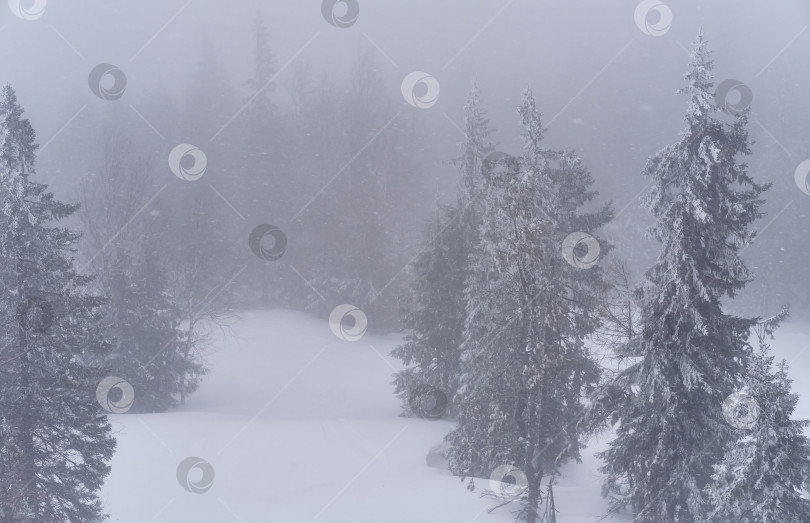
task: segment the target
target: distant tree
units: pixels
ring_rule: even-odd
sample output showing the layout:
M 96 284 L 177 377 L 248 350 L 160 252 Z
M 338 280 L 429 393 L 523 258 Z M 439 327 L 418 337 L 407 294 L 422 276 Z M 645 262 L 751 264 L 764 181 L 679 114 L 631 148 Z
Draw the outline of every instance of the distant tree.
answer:
M 423 387 L 432 387 L 451 401 L 457 392 L 460 369 L 461 344 L 466 314 L 464 290 L 470 256 L 478 241 L 481 218 L 482 162 L 494 148 L 489 139 L 493 133 L 481 104 L 479 92 L 476 85 L 469 95 L 465 110 L 465 138 L 456 164 L 461 174 L 458 199 L 455 205 L 441 207 L 437 210 L 433 226 L 427 229 L 424 241 L 426 246 L 413 262 L 410 295 L 405 311 L 406 342 L 391 353 L 409 366 L 395 375 L 395 393 L 402 398 L 404 407 L 408 410 L 413 395 Z
M 184 288 L 174 287 L 172 292 L 176 300 L 183 301 L 190 295 L 193 301 L 200 303 L 212 290 L 225 285 L 233 274 L 246 264 L 241 261 L 251 255 L 247 245 L 248 229 L 237 213 L 244 207 L 238 196 L 242 173 L 239 168 L 238 130 L 233 119 L 240 107 L 235 102 L 235 93 L 222 65 L 212 41 L 206 37 L 202 41 L 201 58 L 194 66 L 183 100 L 179 143 L 188 143 L 197 147 L 206 155 L 206 171 L 197 181 L 182 181 L 174 178 L 168 170 L 161 170 L 169 176 L 165 198 L 171 201 L 171 205 L 164 204 L 161 213 L 163 244 L 162 261 L 175 272 L 192 271 L 197 278 L 171 278 L 176 285 L 183 281 Z M 226 301 L 232 298 L 230 287 L 219 299 Z
M 232 134 L 225 132 L 230 129 L 227 125 L 240 106 L 235 91 L 218 54 L 214 43 L 209 36 L 205 35 L 201 42 L 199 61 L 194 64 L 184 96 L 184 103 L 181 115 L 181 130 L 189 139 L 199 141 L 196 145 L 201 146 L 206 142 L 213 142 L 215 149 L 226 148 L 232 143 Z
M 312 94 L 312 81 L 310 69 L 310 62 L 305 58 L 301 58 L 292 63 L 289 79 L 285 84 L 292 103 L 292 114 L 295 119 L 301 118 L 310 99 Z
M 426 250 L 421 253 L 412 264 L 413 281 L 404 321 L 407 331 L 405 342 L 391 353 L 409 366 L 395 375 L 395 392 L 402 400 L 406 413 L 411 411 L 410 404 L 414 394 L 425 386 L 433 387 L 448 400 L 452 400 L 458 386 L 461 338 L 465 317 L 463 293 L 468 247 L 463 243 L 457 207 L 440 207 L 437 213 L 434 227 L 429 229 L 425 240 L 431 242 Z
M 83 228 L 82 252 L 86 265 L 96 270 L 97 276 L 91 284 L 103 295 L 107 295 L 109 290 L 108 275 L 126 259 L 119 253 L 121 249 L 131 249 L 145 233 L 145 222 L 149 221 L 150 213 L 141 211 L 142 220 L 131 220 L 150 198 L 157 193 L 161 185 L 158 178 L 155 157 L 150 154 L 132 154 L 136 148 L 117 121 L 104 128 L 100 142 L 99 153 L 100 159 L 83 181 L 80 190 L 82 207 L 77 214 Z M 158 243 L 159 239 L 152 237 L 149 243 Z
M 246 108 L 234 124 L 242 134 L 239 146 L 241 153 L 239 178 L 235 193 L 237 197 L 234 202 L 251 227 L 264 223 L 287 225 L 300 191 L 296 191 L 299 182 L 292 172 L 294 143 L 299 137 L 290 135 L 288 119 L 273 100 L 277 89 L 275 57 L 271 49 L 267 27 L 261 16 L 257 15 L 252 25 L 253 53 L 252 75 L 245 84 L 246 88 L 243 99 Z M 284 306 L 288 304 L 290 295 L 300 290 L 296 286 L 299 282 L 295 275 L 275 270 L 263 263 L 254 263 L 247 269 L 241 288 L 244 302 L 251 306 Z
M 350 79 L 350 88 L 343 92 L 326 86 L 314 103 L 308 126 L 312 133 L 311 150 L 318 150 L 314 164 L 318 178 L 311 181 L 312 192 L 301 204 L 296 219 L 302 221 L 301 229 L 314 236 L 310 243 L 314 250 L 310 269 L 305 272 L 311 284 L 325 300 L 313 300 L 313 309 L 328 312 L 338 303 L 350 303 L 362 309 L 373 319 L 369 328 L 380 329 L 392 325 L 397 302 L 393 294 L 378 295 L 399 269 L 393 262 L 399 247 L 394 240 L 395 230 L 402 225 L 389 219 L 392 199 L 386 193 L 387 182 L 397 174 L 388 168 L 387 156 L 396 144 L 389 143 L 384 134 L 394 132 L 393 112 L 376 59 L 371 50 L 363 50 Z M 394 193 L 393 198 L 405 198 Z
M 182 332 L 180 354 L 184 361 L 199 361 L 209 339 L 208 335 L 210 327 L 226 325 L 239 297 L 235 292 L 234 280 L 245 271 L 252 256 L 246 244 L 250 229 L 239 216 L 244 207 L 238 196 L 241 178 L 239 150 L 235 143 L 240 136 L 235 119 L 239 106 L 234 101 L 236 95 L 210 39 L 205 37 L 202 44 L 201 59 L 193 69 L 185 98 L 181 129 L 182 141 L 199 147 L 206 154 L 207 166 L 204 176 L 192 182 L 175 180 L 170 190 L 171 205 L 164 202 L 161 208 L 162 223 L 157 227 L 162 237 L 161 266 L 166 269 L 168 292 L 179 312 L 179 328 Z M 189 387 L 187 380 L 197 381 L 192 375 L 180 375 L 180 404 L 184 403 Z
M 201 376 L 208 372 L 200 358 L 200 352 L 188 348 L 181 312 L 173 297 L 169 293 L 170 289 L 164 267 L 160 266 L 155 253 L 147 251 L 139 256 L 128 256 L 123 252 L 125 258 L 113 274 L 110 289 L 110 316 L 115 334 L 115 349 L 107 363 L 112 374 L 126 379 L 137 392 L 130 412 L 162 412 L 174 406 L 198 388 Z
M 186 395 L 197 387 L 200 375 L 206 372 L 196 351 L 186 354 L 186 347 L 181 341 L 186 335 L 181 328 L 182 316 L 169 283 L 175 268 L 159 258 L 172 252 L 163 248 L 166 238 L 161 221 L 150 215 L 139 217 L 145 200 L 157 191 L 160 183 L 153 156 L 146 154 L 135 156 L 130 143 L 113 125 L 105 135 L 102 164 L 99 172 L 88 179 L 84 187 L 84 207 L 79 214 L 86 233 L 85 251 L 88 265 L 97 269 L 98 276 L 94 282 L 96 289 L 109 299 L 106 309 L 106 319 L 112 339 L 112 347 L 106 364 L 112 374 L 127 380 L 137 392 L 131 412 L 161 412 L 176 405 L 181 395 Z M 181 376 L 188 375 L 188 383 L 181 389 Z M 152 209 L 157 211 L 161 207 L 153 202 Z M 162 218 L 163 212 L 157 212 L 157 218 Z
M 183 364 L 176 368 L 181 371 L 178 376 L 179 382 L 177 386 L 180 404 L 184 404 L 188 393 L 193 392 L 198 386 L 200 377 L 207 372 L 204 365 L 200 366 L 211 339 L 212 330 L 216 328 L 225 329 L 230 323 L 235 313 L 228 295 L 230 285 L 243 269 L 232 269 L 230 273 L 221 274 L 222 268 L 215 268 L 211 266 L 205 245 L 188 245 L 183 252 L 178 264 L 166 269 L 168 294 L 177 312 L 178 323 L 173 327 L 180 332 L 178 349 L 179 359 Z M 188 238 L 202 238 L 207 227 L 204 222 L 189 223 Z
M 345 136 L 341 131 L 342 124 L 340 94 L 336 79 L 323 72 L 314 83 L 315 87 L 308 98 L 308 103 L 301 108 L 301 115 L 291 120 L 296 138 L 293 144 L 296 161 L 290 166 L 291 176 L 297 178 L 299 182 L 293 213 L 287 220 L 295 216 L 290 225 L 292 233 L 297 235 L 297 249 L 301 254 L 290 263 L 318 290 L 331 287 L 334 274 L 327 268 L 333 263 L 332 246 L 338 232 L 339 222 L 336 217 L 334 196 L 329 198 L 315 196 L 328 184 L 331 177 L 335 175 L 335 166 L 340 160 L 340 151 L 345 150 Z M 331 304 L 324 301 L 325 297 L 314 292 L 293 273 L 292 277 L 300 282 L 299 293 L 300 301 L 293 305 L 304 309 L 324 311 Z M 316 149 L 318 154 L 309 154 Z
M 101 324 L 103 299 L 86 291 L 91 278 L 78 274 L 73 258 L 80 234 L 55 224 L 71 216 L 79 206 L 56 201 L 45 185 L 32 180 L 36 150 L 35 133 L 19 104 L 14 90 L 7 84 L 0 94 L 0 281 L 0 430 L 0 520 L 53 523 L 66 521 L 97 522 L 105 520 L 98 492 L 110 470 L 108 463 L 115 448 L 110 426 L 94 395 L 98 384 L 107 375 L 98 365 L 101 356 L 108 348 Z

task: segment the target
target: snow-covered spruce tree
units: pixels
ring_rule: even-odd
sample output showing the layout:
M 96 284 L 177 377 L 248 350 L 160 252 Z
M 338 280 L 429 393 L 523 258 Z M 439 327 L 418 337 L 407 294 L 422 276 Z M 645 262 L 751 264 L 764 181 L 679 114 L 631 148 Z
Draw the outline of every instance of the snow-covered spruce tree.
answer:
M 402 360 L 407 367 L 394 375 L 395 394 L 402 399 L 403 409 L 410 414 L 421 415 L 410 407 L 415 394 L 422 394 L 430 386 L 451 400 L 457 388 L 461 339 L 465 316 L 463 296 L 463 288 L 467 249 L 462 239 L 456 206 L 442 206 L 437 211 L 434 226 L 426 229 L 426 241 L 433 239 L 432 243 L 417 257 L 412 266 L 413 278 L 404 317 L 404 323 L 407 330 L 404 343 L 393 350 L 392 355 Z
M 803 432 L 810 422 L 791 420 L 799 395 L 792 393 L 787 364 L 784 360 L 775 367 L 767 339 L 771 334 L 776 322 L 758 326 L 759 352 L 752 356 L 749 370 L 744 381 L 743 392 L 759 406 L 758 417 L 750 416 L 753 426 L 748 431 L 746 424 L 740 425 L 736 439 L 729 447 L 720 463 L 715 466 L 712 482 L 707 486 L 708 511 L 701 522 L 773 523 L 810 521 L 810 500 L 803 498 L 804 483 L 810 475 L 810 442 Z
M 518 516 L 532 523 L 540 517 L 541 482 L 558 474 L 560 465 L 572 459 L 578 461 L 581 444 L 579 421 L 584 411 L 581 398 L 598 380 L 599 372 L 583 341 L 597 326 L 597 301 L 605 287 L 601 267 L 578 268 L 566 261 L 561 252 L 565 237 L 574 232 L 594 231 L 609 221 L 611 214 L 609 206 L 587 214 L 581 208 L 595 197 L 590 176 L 574 153 L 549 151 L 540 145 L 544 133 L 531 91 L 527 89 L 519 111 L 524 129 L 524 149 L 519 169 L 487 169 L 485 173 L 481 239 L 471 258 L 470 273 L 466 286 L 467 315 L 464 333 L 458 405 L 457 428 L 449 434 L 451 471 L 462 477 L 488 477 L 501 466 L 516 467 L 526 474 L 527 483 Z M 599 241 L 601 252 L 607 252 L 608 245 Z
M 740 114 L 729 124 L 715 117 L 718 109 L 712 94 L 712 61 L 701 33 L 692 50 L 683 94 L 690 96 L 680 139 L 649 159 L 644 171 L 653 185 L 644 203 L 656 219 L 650 235 L 663 245 L 656 263 L 648 270 L 638 294 L 641 308 L 640 331 L 623 353 L 637 356 L 613 381 L 614 401 L 607 411 L 618 435 L 601 455 L 607 477 L 604 493 L 611 496 L 614 510 L 629 504 L 638 522 L 690 522 L 699 519 L 706 509 L 703 490 L 717 461 L 734 434 L 722 414 L 722 401 L 740 385 L 752 349 L 746 340 L 756 320 L 727 314 L 720 303 L 724 297 L 732 298 L 753 278 L 738 255 L 755 237 L 750 225 L 760 216 L 761 194 L 768 188 L 753 181 L 736 157 L 750 153 L 746 129 L 747 113 Z
M 484 182 L 482 175 L 485 160 L 496 148 L 491 138 L 495 131 L 491 126 L 485 109 L 482 104 L 480 91 L 478 85 L 474 83 L 467 99 L 465 107 L 464 130 L 465 138 L 461 145 L 461 155 L 453 161 L 460 173 L 458 206 L 466 243 L 470 249 L 478 243 L 480 231 L 482 208 L 482 193 Z
M 433 387 L 450 400 L 454 397 L 458 386 L 460 348 L 466 314 L 464 295 L 464 285 L 468 272 L 467 267 L 470 254 L 478 241 L 480 223 L 481 171 L 483 159 L 495 148 L 489 140 L 493 132 L 481 106 L 478 88 L 474 85 L 465 107 L 465 139 L 461 146 L 461 156 L 456 160 L 461 176 L 457 205 L 441 206 L 437 211 L 434 225 L 426 229 L 427 248 L 419 254 L 413 264 L 410 296 L 405 308 L 404 324 L 408 332 L 404 343 L 391 353 L 409 366 L 395 375 L 395 393 L 403 399 L 403 407 L 409 412 L 409 401 L 423 387 Z
M 99 309 L 104 300 L 85 291 L 89 278 L 78 274 L 72 260 L 80 234 L 53 224 L 73 214 L 77 207 L 54 200 L 46 185 L 31 181 L 36 148 L 35 133 L 19 105 L 14 90 L 7 84 L 0 93 L 0 285 L 0 470 L 0 521 L 49 523 L 101 521 L 105 519 L 97 493 L 109 471 L 108 462 L 115 448 L 110 425 L 95 399 L 95 389 L 105 373 L 94 365 L 107 345 L 102 334 Z
M 246 269 L 242 265 L 246 242 L 246 235 L 234 210 L 242 206 L 235 193 L 240 186 L 239 149 L 234 144 L 239 141 L 238 128 L 225 125 L 238 109 L 233 90 L 213 44 L 206 36 L 202 46 L 202 58 L 195 66 L 184 98 L 179 141 L 201 146 L 207 158 L 207 168 L 203 178 L 195 182 L 174 183 L 167 189 L 174 192 L 169 198 L 160 198 L 152 204 L 161 220 L 152 231 L 161 246 L 159 253 L 160 265 L 168 281 L 168 294 L 179 311 L 181 337 L 180 354 L 183 361 L 197 361 L 209 339 L 211 326 L 224 324 L 230 316 L 236 295 L 233 284 L 235 276 Z M 188 388 L 182 382 L 191 376 L 180 373 L 179 400 L 183 405 Z M 232 207 L 223 200 L 234 202 Z
M 118 266 L 123 270 L 114 270 L 110 277 L 110 317 L 116 337 L 114 350 L 107 364 L 112 375 L 126 379 L 136 391 L 136 397 L 130 412 L 162 412 L 177 405 L 180 397 L 184 397 L 198 388 L 201 375 L 207 372 L 196 352 L 184 350 L 186 333 L 181 327 L 181 313 L 173 298 L 167 293 L 168 283 L 154 253 L 148 251 L 136 257 L 137 263 L 133 264 L 126 252 L 120 251 L 124 258 Z
M 130 223 L 150 194 L 154 194 L 156 182 L 154 160 L 152 155 L 134 156 L 130 142 L 114 127 L 105 129 L 104 161 L 98 174 L 89 179 L 84 189 L 84 200 L 80 216 L 83 226 L 83 245 L 88 263 L 97 270 L 92 286 L 109 299 L 105 310 L 112 346 L 106 365 L 112 375 L 126 379 L 137 391 L 131 412 L 161 412 L 176 404 L 181 392 L 179 376 L 186 373 L 198 376 L 205 370 L 194 354 L 189 358 L 183 356 L 184 348 L 180 341 L 186 334 L 180 327 L 181 314 L 168 288 L 167 270 L 159 264 L 158 253 L 168 253 L 160 245 L 165 234 L 163 221 L 154 218 Z M 193 389 L 198 379 L 193 379 L 189 383 Z

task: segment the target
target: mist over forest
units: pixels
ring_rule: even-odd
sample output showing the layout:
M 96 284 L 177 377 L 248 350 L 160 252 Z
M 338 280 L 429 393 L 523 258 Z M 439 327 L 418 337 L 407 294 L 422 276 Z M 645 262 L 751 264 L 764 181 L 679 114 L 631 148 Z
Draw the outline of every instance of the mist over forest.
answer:
M 806 2 L 532 1 L 182 0 L 132 2 L 8 0 L 0 18 L 0 284 L 0 521 L 262 521 L 270 513 L 279 521 L 810 521 L 810 450 L 801 376 L 808 335 L 810 244 L 805 240 L 810 206 L 810 5 Z M 301 488 L 265 487 L 252 462 L 284 468 Z M 378 457 L 404 433 L 398 458 L 374 472 Z M 381 489 L 374 502 L 351 492 L 357 478 L 366 489 Z
M 378 129 L 401 110 L 397 125 L 414 122 L 413 144 L 401 144 L 413 166 L 407 178 L 420 196 L 410 201 L 399 227 L 417 232 L 437 197 L 450 201 L 458 178 L 448 160 L 457 154 L 464 100 L 474 80 L 479 86 L 502 150 L 513 153 L 521 148 L 514 113 L 523 88 L 531 84 L 547 122 L 549 146 L 576 148 L 594 174 L 601 199 L 625 210 L 610 227 L 611 239 L 629 255 L 642 257 L 651 248 L 642 237 L 646 214 L 631 201 L 646 185 L 639 173 L 645 161 L 679 129 L 683 100 L 673 94 L 680 82 L 690 43 L 701 26 L 712 44 L 719 79 L 734 78 L 746 83 L 754 93 L 750 131 L 756 147 L 749 162 L 761 181 L 775 182 L 766 210 L 771 218 L 795 200 L 746 255 L 760 276 L 746 293 L 751 307 L 806 306 L 805 293 L 774 275 L 788 273 L 803 281 L 805 252 L 800 239 L 804 200 L 791 179 L 795 167 L 806 155 L 807 132 L 803 117 L 805 71 L 800 36 L 797 44 L 783 48 L 802 29 L 810 9 L 803 2 L 785 2 L 777 6 L 723 2 L 680 6 L 665 38 L 647 38 L 625 14 L 636 6 L 584 2 L 511 4 L 410 2 L 405 6 L 367 7 L 348 32 L 324 24 L 317 5 L 306 8 L 295 2 L 198 2 L 174 4 L 148 1 L 128 4 L 85 3 L 68 6 L 48 4 L 47 15 L 32 25 L 4 11 L 2 37 L 15 50 L 2 56 L 5 80 L 15 87 L 44 147 L 37 158 L 40 175 L 61 197 L 78 199 L 77 186 L 98 172 L 103 159 L 101 140 L 114 128 L 125 133 L 137 152 L 164 160 L 174 143 L 197 141 L 212 163 L 207 177 L 223 179 L 227 170 L 257 177 L 310 179 L 333 174 L 297 172 L 294 177 L 286 165 L 269 163 L 258 173 L 235 158 L 217 158 L 208 147 L 241 142 L 238 130 L 247 120 L 245 111 L 214 140 L 210 139 L 253 94 L 248 80 L 254 77 L 252 23 L 260 13 L 267 27 L 267 39 L 277 70 L 292 60 L 277 77 L 267 95 L 286 118 L 297 103 L 310 105 L 326 89 L 357 94 L 353 82 L 361 57 L 367 56 L 381 83 L 374 93 L 390 105 L 371 122 Z M 427 71 L 441 83 L 441 95 L 432 111 L 414 111 L 400 96 L 400 82 L 413 70 Z M 209 104 L 194 108 L 195 71 L 202 61 L 207 39 L 224 89 L 216 115 Z M 89 71 L 98 63 L 113 63 L 126 74 L 126 94 L 113 104 L 94 96 L 86 84 Z M 179 115 L 193 113 L 208 120 L 209 129 L 184 126 Z M 296 70 L 307 69 L 304 93 L 292 86 Z M 219 192 L 233 198 L 239 187 L 224 183 Z M 768 287 L 767 304 L 750 295 Z M 273 217 L 275 202 L 268 202 L 267 212 Z

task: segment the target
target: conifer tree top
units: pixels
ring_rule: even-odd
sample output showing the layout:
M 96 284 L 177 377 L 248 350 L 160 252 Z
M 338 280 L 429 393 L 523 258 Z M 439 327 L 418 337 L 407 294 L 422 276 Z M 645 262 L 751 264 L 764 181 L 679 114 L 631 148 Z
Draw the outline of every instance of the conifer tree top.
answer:
M 0 91 L 0 118 L 3 122 L 2 151 L 0 155 L 4 166 L 10 170 L 25 174 L 33 172 L 33 168 L 36 150 L 40 147 L 35 142 L 36 134 L 27 118 L 23 118 L 24 111 L 18 102 L 16 92 L 7 82 Z
M 678 94 L 686 94 L 690 97 L 688 109 L 685 116 L 685 120 L 690 126 L 702 121 L 718 110 L 712 91 L 714 85 L 713 78 L 713 72 L 714 64 L 704 35 L 701 30 L 693 43 L 693 47 L 690 53 L 688 70 L 684 77 L 687 83 L 686 87 L 679 89 Z

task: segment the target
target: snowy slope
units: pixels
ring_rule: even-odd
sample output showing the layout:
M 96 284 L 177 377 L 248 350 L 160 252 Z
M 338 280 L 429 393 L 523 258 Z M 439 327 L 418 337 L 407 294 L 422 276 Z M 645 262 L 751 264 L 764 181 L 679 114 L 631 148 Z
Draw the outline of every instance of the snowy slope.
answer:
M 207 359 L 212 372 L 184 408 L 165 414 L 111 416 L 119 445 L 102 497 L 113 522 L 352 522 L 408 523 L 415 522 L 504 523 L 514 521 L 506 507 L 487 515 L 495 501 L 478 496 L 486 483 L 478 480 L 476 493 L 470 493 L 456 477 L 425 464 L 426 454 L 452 426 L 449 422 L 399 418 L 398 400 L 392 396 L 391 375 L 399 363 L 387 356 L 399 338 L 367 336 L 356 342 L 341 341 L 330 332 L 327 322 L 302 313 L 286 311 L 259 311 L 244 313 Z M 569 466 L 555 491 L 559 523 L 595 523 L 607 507 L 599 492 L 601 482 L 593 452 L 604 447 L 605 435 L 585 452 L 583 464 Z M 794 359 L 792 373 L 795 378 L 809 375 L 810 351 L 800 354 L 810 337 L 794 324 L 781 329 L 775 349 L 778 356 Z M 175 474 L 179 463 L 189 456 L 202 458 L 214 467 L 214 484 L 207 492 L 195 494 L 182 489 Z M 799 404 L 797 416 L 810 416 L 806 399 Z M 192 481 L 200 480 L 200 470 L 191 472 Z M 807 386 L 796 379 L 797 391 Z M 603 521 L 630 521 L 628 517 Z

